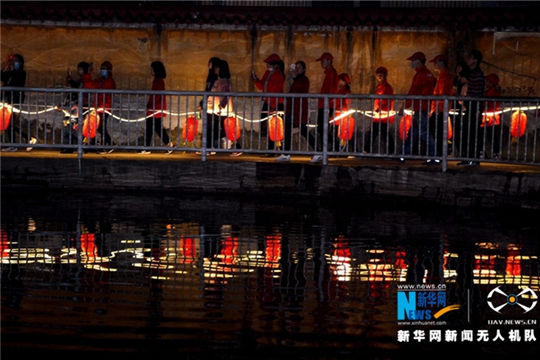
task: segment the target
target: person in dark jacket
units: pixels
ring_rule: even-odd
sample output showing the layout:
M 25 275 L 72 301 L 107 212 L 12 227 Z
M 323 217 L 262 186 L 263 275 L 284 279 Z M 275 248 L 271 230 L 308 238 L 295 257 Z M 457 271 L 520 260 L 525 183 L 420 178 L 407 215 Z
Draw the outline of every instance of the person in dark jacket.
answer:
M 7 64 L 1 73 L 1 81 L 4 87 L 25 87 L 26 79 L 26 72 L 24 69 L 24 58 L 19 54 L 12 54 L 14 55 L 9 55 Z M 9 126 L 3 132 L 2 142 L 14 142 L 16 134 L 20 134 L 21 136 L 20 142 L 25 142 L 28 137 L 20 125 L 20 114 L 13 112 Z M 20 109 L 22 103 L 24 103 L 25 97 L 24 91 L 16 90 L 10 90 L 8 91 L 2 91 L 2 101 Z M 13 147 L 3 148 L 2 151 L 17 151 L 17 148 Z M 29 141 L 35 144 L 36 140 L 33 136 Z

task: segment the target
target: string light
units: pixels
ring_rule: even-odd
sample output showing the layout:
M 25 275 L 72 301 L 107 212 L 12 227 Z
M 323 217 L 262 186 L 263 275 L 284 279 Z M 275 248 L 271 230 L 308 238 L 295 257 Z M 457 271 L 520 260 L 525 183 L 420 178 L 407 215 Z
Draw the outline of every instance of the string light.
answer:
M 121 122 L 141 122 L 158 114 L 163 115 L 163 114 L 175 117 L 187 117 L 197 114 L 197 111 L 179 113 L 166 110 L 160 110 L 148 115 L 134 119 L 124 118 L 114 114 L 108 110 L 103 108 L 89 108 L 83 112 L 83 117 L 89 112 L 94 110 L 100 113 L 105 113 L 109 115 L 113 118 Z M 28 111 L 19 109 L 6 103 L 0 103 L 0 109 L 5 107 L 16 113 L 27 115 L 40 115 L 51 111 L 63 112 L 64 116 L 68 118 L 72 121 L 78 120 L 78 114 L 72 114 L 68 111 L 57 106 L 53 106 L 40 111 Z M 351 109 L 340 114 L 329 121 L 331 124 L 343 118 L 356 113 L 372 118 L 378 118 L 383 119 L 397 115 L 397 111 L 386 111 L 376 112 L 369 110 Z M 488 116 L 492 116 L 508 112 L 519 111 L 527 111 L 540 109 L 540 105 L 535 106 L 528 106 L 510 107 L 497 111 L 485 112 L 481 115 Z M 249 119 L 233 112 L 226 114 L 247 123 L 261 123 L 270 119 L 276 114 L 281 116 L 285 115 L 283 111 L 278 111 L 270 115 L 259 119 Z M 449 115 L 464 115 L 464 113 L 450 109 Z M 413 115 L 414 111 L 405 108 L 404 114 Z

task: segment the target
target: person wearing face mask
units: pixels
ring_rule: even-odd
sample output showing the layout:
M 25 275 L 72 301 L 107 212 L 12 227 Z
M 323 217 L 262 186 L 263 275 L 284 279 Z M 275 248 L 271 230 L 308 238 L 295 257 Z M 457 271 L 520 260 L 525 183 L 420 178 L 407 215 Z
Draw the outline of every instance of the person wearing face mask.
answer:
M 258 78 L 254 71 L 252 71 L 252 79 L 256 87 L 266 93 L 282 93 L 284 89 L 285 77 L 283 73 L 283 62 L 279 55 L 274 53 L 268 56 L 264 61 L 267 65 L 267 69 L 261 79 Z M 269 97 L 265 97 L 263 100 L 263 105 L 261 111 L 261 118 L 267 117 L 278 111 L 284 111 L 283 98 Z M 268 137 L 268 121 L 265 121 L 261 128 L 261 135 L 267 137 L 269 150 L 275 148 L 275 142 Z
M 428 122 L 429 100 L 409 99 L 405 101 L 405 108 L 411 109 L 414 113 L 411 126 L 410 133 L 405 142 L 403 155 L 409 155 L 414 150 L 418 148 L 418 141 L 427 143 L 428 152 L 428 156 L 433 157 L 435 153 L 434 139 L 428 131 Z M 432 73 L 425 67 L 426 58 L 423 52 L 416 52 L 406 60 L 411 61 L 411 67 L 415 72 L 408 95 L 432 95 L 435 86 L 436 80 Z M 406 160 L 403 157 L 399 159 L 402 163 Z M 403 108 L 398 112 L 403 113 Z
M 1 73 L 1 81 L 4 87 L 25 87 L 26 77 L 26 72 L 24 69 L 24 58 L 19 54 L 13 54 L 8 57 L 7 65 L 3 69 Z M 16 134 L 21 134 L 20 142 L 26 142 L 27 135 L 23 130 L 20 123 L 20 114 L 13 112 L 9 126 L 2 133 L 2 142 L 14 142 Z M 20 108 L 25 99 L 25 93 L 22 91 L 15 90 L 13 91 L 6 91 L 2 92 L 2 101 L 12 105 L 18 108 Z M 17 151 L 17 148 L 13 147 L 6 148 L 3 148 L 2 151 Z M 33 137 L 30 138 L 30 143 L 35 144 L 37 140 Z
M 110 116 L 107 112 L 111 113 L 112 99 L 112 94 L 95 93 L 95 98 L 94 105 L 101 120 L 97 129 L 97 130 L 101 135 L 101 145 L 114 145 L 112 138 L 108 132 L 107 123 Z M 116 89 L 116 85 L 112 75 L 113 65 L 108 61 L 106 61 L 101 64 L 100 71 L 100 76 L 92 82 L 91 87 L 97 89 Z M 102 153 L 110 153 L 114 151 L 114 149 L 107 150 L 103 150 Z M 96 138 L 90 139 L 90 144 L 95 145 Z

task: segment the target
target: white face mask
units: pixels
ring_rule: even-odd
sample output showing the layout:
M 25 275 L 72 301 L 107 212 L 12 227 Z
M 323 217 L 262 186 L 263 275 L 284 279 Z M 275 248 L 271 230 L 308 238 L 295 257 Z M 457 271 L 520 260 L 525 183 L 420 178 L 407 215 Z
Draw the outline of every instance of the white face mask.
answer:
M 101 69 L 101 76 L 103 77 L 107 77 L 108 75 L 108 70 L 104 69 Z
M 416 61 L 412 61 L 411 63 L 411 67 L 412 69 L 416 69 L 417 68 L 417 64 Z
M 15 70 L 19 70 L 20 68 L 20 63 L 18 62 L 14 62 L 14 63 L 13 65 Z

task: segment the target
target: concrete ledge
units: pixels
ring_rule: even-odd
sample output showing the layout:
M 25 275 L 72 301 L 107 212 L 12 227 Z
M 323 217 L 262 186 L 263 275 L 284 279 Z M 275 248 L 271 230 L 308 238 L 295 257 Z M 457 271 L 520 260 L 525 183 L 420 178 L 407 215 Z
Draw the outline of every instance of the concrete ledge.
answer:
M 242 161 L 212 161 L 188 160 L 176 161 L 155 159 L 151 160 L 102 158 L 83 158 L 80 163 L 76 158 L 2 157 L 2 191 L 17 188 L 29 188 L 105 191 L 176 191 L 200 193 L 245 194 L 276 196 L 296 196 L 339 197 L 351 198 L 363 196 L 391 196 L 429 201 L 452 206 L 469 206 L 492 207 L 507 206 L 540 209 L 540 167 L 492 167 L 466 168 L 450 167 L 446 173 L 442 173 L 439 167 L 428 167 L 392 164 L 335 165 L 323 166 L 300 162 L 282 164 L 272 162 Z

